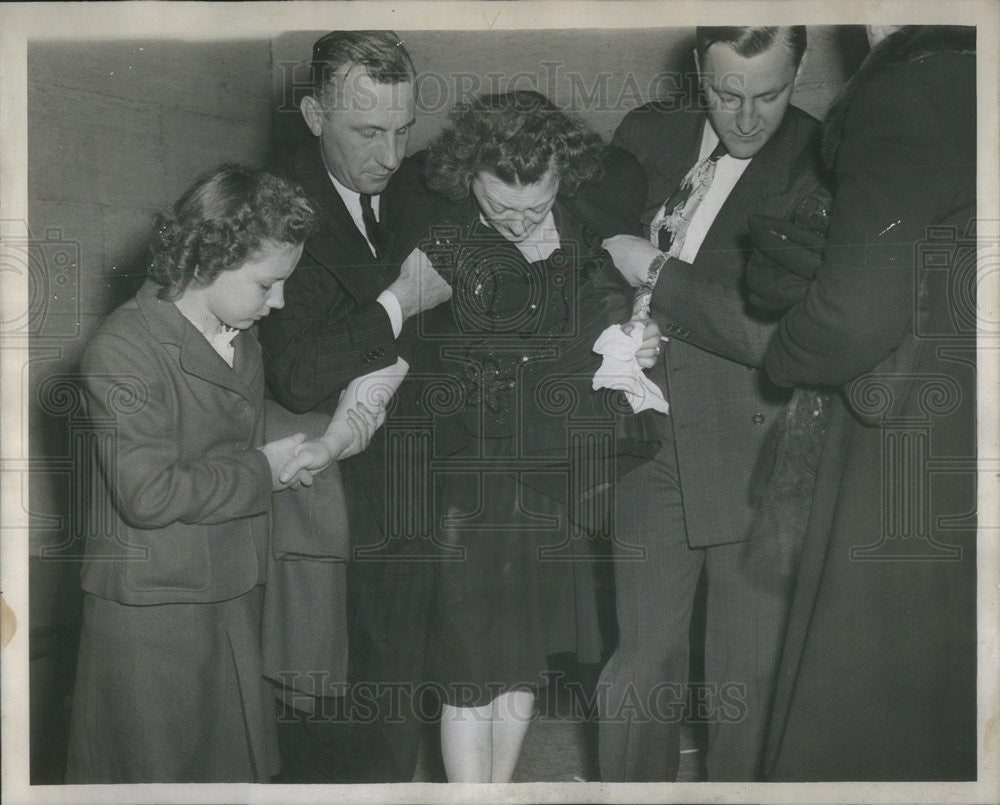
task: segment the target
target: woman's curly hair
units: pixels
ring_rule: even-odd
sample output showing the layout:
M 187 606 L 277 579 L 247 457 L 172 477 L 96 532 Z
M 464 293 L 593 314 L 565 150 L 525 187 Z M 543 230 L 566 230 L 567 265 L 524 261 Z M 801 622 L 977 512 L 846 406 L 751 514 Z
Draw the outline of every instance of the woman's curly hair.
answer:
M 167 301 L 176 300 L 193 281 L 198 286 L 210 285 L 221 272 L 238 268 L 268 241 L 285 244 L 300 244 L 312 232 L 315 225 L 315 213 L 300 188 L 282 178 L 258 169 L 236 164 L 226 164 L 201 176 L 175 204 L 171 213 L 157 216 L 150 250 L 149 277 L 161 286 L 157 296 Z
M 600 173 L 603 144 L 599 136 L 583 123 L 571 117 L 538 92 L 522 90 L 507 93 L 482 96 L 469 103 L 459 104 L 451 112 L 452 126 L 443 132 L 428 149 L 425 177 L 429 186 L 457 202 L 468 197 L 472 180 L 479 172 L 489 172 L 507 184 L 532 184 L 540 180 L 552 165 L 560 179 L 560 192 L 571 195 L 580 184 L 595 178 Z

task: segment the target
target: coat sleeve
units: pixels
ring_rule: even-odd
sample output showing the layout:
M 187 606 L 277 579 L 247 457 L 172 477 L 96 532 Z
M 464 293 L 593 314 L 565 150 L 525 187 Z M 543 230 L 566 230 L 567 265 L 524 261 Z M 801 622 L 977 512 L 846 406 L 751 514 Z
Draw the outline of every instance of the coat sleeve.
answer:
M 776 328 L 776 320 L 750 311 L 744 296 L 742 281 L 745 259 L 732 263 L 730 270 L 722 271 L 705 270 L 703 259 L 697 259 L 693 265 L 670 257 L 663 267 L 652 295 L 651 313 L 666 338 L 676 337 L 731 360 L 753 367 L 761 365 L 768 344 Z
M 926 236 L 926 229 L 954 204 L 955 172 L 970 170 L 942 156 L 942 146 L 950 140 L 937 98 L 931 97 L 918 80 L 903 88 L 892 70 L 861 88 L 845 118 L 835 166 L 837 186 L 823 261 L 803 301 L 791 308 L 783 318 L 766 355 L 765 366 L 773 382 L 787 386 L 804 384 L 841 385 L 873 368 L 896 349 L 912 329 L 916 305 L 914 252 L 916 243 Z
M 118 335 L 105 333 L 97 335 L 85 351 L 81 366 L 88 412 L 92 419 L 116 422 L 117 449 L 113 456 L 100 450 L 97 460 L 123 520 L 132 527 L 145 529 L 162 528 L 176 522 L 214 524 L 267 512 L 270 504 L 271 472 L 263 452 L 248 445 L 195 460 L 183 459 L 176 424 L 184 414 L 170 409 L 166 401 L 172 397 L 165 385 L 170 380 L 157 375 L 158 358 L 145 354 L 139 345 Z M 122 381 L 138 386 L 140 397 L 126 406 L 116 404 L 123 399 L 119 391 Z
M 333 275 L 305 251 L 298 267 L 285 283 L 285 307 L 272 312 L 261 324 L 260 333 L 269 388 L 274 397 L 289 410 L 298 413 L 309 411 L 341 391 L 354 378 L 394 364 L 398 355 L 396 342 L 388 315 L 382 305 L 375 300 L 356 306 Z

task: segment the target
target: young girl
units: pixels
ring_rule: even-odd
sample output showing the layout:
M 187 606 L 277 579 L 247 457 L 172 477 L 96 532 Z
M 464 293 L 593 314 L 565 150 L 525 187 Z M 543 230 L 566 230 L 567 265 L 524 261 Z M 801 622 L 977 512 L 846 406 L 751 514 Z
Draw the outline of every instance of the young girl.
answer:
M 261 677 L 259 638 L 261 596 L 271 491 L 286 486 L 277 477 L 303 441 L 302 434 L 263 444 L 263 377 L 259 345 L 250 327 L 283 303 L 283 284 L 296 265 L 314 214 L 296 187 L 268 173 L 228 164 L 199 179 L 158 223 L 147 281 L 137 294 L 108 317 L 84 352 L 82 370 L 89 414 L 107 436 L 101 444 L 82 581 L 85 594 L 79 663 L 71 726 L 67 782 L 79 783 L 198 782 L 267 781 L 278 769 L 273 703 Z

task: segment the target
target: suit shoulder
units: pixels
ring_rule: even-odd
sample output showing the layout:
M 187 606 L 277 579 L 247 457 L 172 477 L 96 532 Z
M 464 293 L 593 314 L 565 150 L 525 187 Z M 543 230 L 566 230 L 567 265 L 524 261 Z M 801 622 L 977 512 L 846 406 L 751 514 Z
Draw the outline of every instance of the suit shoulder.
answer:
M 151 335 L 148 325 L 134 298 L 126 302 L 106 317 L 85 347 L 81 361 L 81 365 L 84 372 L 96 362 L 102 362 L 110 356 L 115 356 L 115 362 L 126 356 L 136 356 L 147 353 Z
M 790 105 L 786 112 L 786 117 L 793 128 L 796 141 L 806 141 L 815 138 L 818 134 L 821 128 L 821 122 L 815 117 L 809 113 L 797 107 Z
M 95 334 L 95 338 L 99 336 L 113 336 L 120 335 L 126 337 L 134 335 L 140 331 L 148 330 L 136 299 L 134 296 L 114 310 L 102 321 Z
M 619 134 L 637 130 L 653 129 L 668 125 L 680 111 L 675 104 L 662 101 L 652 101 L 638 107 L 627 113 L 619 124 L 615 137 L 617 138 Z

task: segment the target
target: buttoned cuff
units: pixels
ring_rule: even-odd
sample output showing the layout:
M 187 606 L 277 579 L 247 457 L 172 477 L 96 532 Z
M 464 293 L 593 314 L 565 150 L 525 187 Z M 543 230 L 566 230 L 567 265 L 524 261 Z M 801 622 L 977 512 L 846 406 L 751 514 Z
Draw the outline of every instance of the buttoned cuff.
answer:
M 385 310 L 389 318 L 394 338 L 398 338 L 403 324 L 403 316 L 400 304 L 395 294 L 387 289 L 379 294 L 376 300 Z

